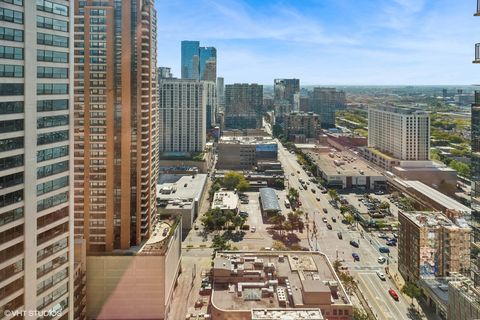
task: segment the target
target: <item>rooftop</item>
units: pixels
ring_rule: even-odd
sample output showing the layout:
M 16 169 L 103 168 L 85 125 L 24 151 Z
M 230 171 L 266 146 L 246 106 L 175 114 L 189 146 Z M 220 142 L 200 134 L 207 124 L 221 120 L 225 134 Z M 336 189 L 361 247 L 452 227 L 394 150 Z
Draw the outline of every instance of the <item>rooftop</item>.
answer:
M 405 187 L 409 187 L 414 189 L 418 192 L 422 194 L 431 199 L 442 206 L 447 209 L 456 210 L 465 214 L 471 214 L 471 209 L 462 204 L 427 185 L 419 181 L 413 180 L 402 180 L 396 177 L 395 181 L 400 184 L 404 185 Z
M 299 311 L 310 307 L 317 308 L 321 305 L 351 306 L 351 302 L 325 254 L 318 252 L 304 252 L 282 251 L 270 252 L 266 251 L 254 252 L 230 252 L 217 252 L 214 261 L 213 273 L 214 283 L 211 301 L 217 308 L 225 310 L 272 310 L 287 310 L 293 308 Z M 310 318 L 293 318 L 284 319 L 310 319 Z
M 252 145 L 263 144 L 278 144 L 270 137 L 248 136 L 228 136 L 226 137 L 224 136 L 220 138 L 219 143 L 222 144 L 222 143 L 227 144 L 248 144 Z
M 402 212 L 408 219 L 420 227 L 442 227 L 440 226 L 447 227 L 455 227 L 469 229 L 467 222 L 463 219 L 457 219 L 453 221 L 448 218 L 440 212 L 425 212 L 416 211 L 412 212 Z
M 278 201 L 277 195 L 274 189 L 270 188 L 259 188 L 261 204 L 264 211 L 281 211 L 281 208 Z
M 322 320 L 324 319 L 320 310 L 320 309 L 309 308 L 303 309 L 285 309 L 252 309 L 251 319 L 254 320 Z
M 157 190 L 157 204 L 165 206 L 165 207 L 190 206 L 195 199 L 200 200 L 208 178 L 206 174 L 181 175 L 177 174 L 161 174 L 158 179 Z
M 222 190 L 215 193 L 214 196 L 212 203 L 212 209 L 214 208 L 218 208 L 222 210 L 234 210 L 238 207 L 239 197 L 237 193 L 233 191 L 230 191 Z
M 329 176 L 382 176 L 382 174 L 374 169 L 351 153 L 343 151 L 343 152 L 338 151 L 327 153 L 318 153 L 310 151 L 306 151 L 306 152 L 323 172 Z
M 402 106 L 393 106 L 383 105 L 379 105 L 377 106 L 373 106 L 369 107 L 369 110 L 377 110 L 381 111 L 394 113 L 408 115 L 415 115 L 413 114 L 422 115 L 428 115 L 428 112 L 425 111 L 417 108 L 406 107 Z

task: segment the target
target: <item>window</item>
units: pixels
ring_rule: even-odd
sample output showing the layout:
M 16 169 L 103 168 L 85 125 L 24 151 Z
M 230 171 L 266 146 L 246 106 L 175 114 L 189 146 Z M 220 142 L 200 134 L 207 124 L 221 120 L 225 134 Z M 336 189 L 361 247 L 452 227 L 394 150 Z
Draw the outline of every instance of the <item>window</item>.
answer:
M 22 95 L 24 94 L 24 85 L 22 84 L 11 84 L 8 83 L 4 84 L 0 84 L 0 96 L 8 96 L 13 95 L 11 96 Z
M 0 214 L 0 226 L 2 226 L 12 222 L 19 219 L 23 218 L 24 214 L 24 210 L 23 207 L 21 207 L 16 209 L 15 209 L 7 211 L 7 212 Z
M 22 101 L 14 101 L 10 102 L 0 102 L 0 114 L 6 114 L 23 113 L 24 111 L 24 102 Z
M 54 94 L 68 94 L 68 84 L 53 84 L 49 83 L 51 84 L 37 84 L 37 94 L 39 95 Z
M 19 190 L 3 195 L 0 196 L 0 207 L 4 207 L 15 203 L 21 202 L 23 199 L 23 190 Z
M 23 0 L 0 0 L 0 1 L 11 4 L 21 6 L 23 6 Z
M 68 186 L 69 182 L 69 180 L 68 176 L 66 176 L 54 180 L 48 181 L 44 183 L 37 185 L 37 196 L 38 196 L 57 190 L 62 188 Z
M 46 45 L 60 47 L 68 48 L 69 46 L 69 41 L 68 37 L 67 37 L 56 35 L 41 33 L 37 33 L 37 44 L 41 44 Z
M 69 116 L 67 115 L 61 115 L 57 116 L 53 116 L 39 117 L 37 121 L 37 127 L 38 129 L 52 127 L 66 125 L 68 125 L 69 121 Z
M 42 28 L 55 30 L 68 32 L 68 22 L 66 21 L 59 20 L 41 16 L 37 16 L 37 27 Z
M 17 138 L 12 138 L 0 140 L 0 152 L 2 152 L 16 149 L 23 148 L 24 144 L 24 140 L 23 137 L 15 137 Z
M 68 140 L 69 137 L 68 130 L 64 130 L 66 131 L 61 131 L 53 132 L 38 134 L 37 143 L 37 145 L 41 145 L 53 143 Z
M 37 262 L 38 262 L 51 255 L 64 249 L 68 246 L 68 242 L 67 238 L 63 238 L 57 242 L 52 244 L 48 246 L 43 249 L 37 251 Z M 22 246 L 23 248 L 23 243 L 20 243 Z
M 20 131 L 24 129 L 24 120 L 22 119 L 17 119 L 13 120 L 10 120 L 0 121 L 0 133 L 4 133 L 11 132 Z
M 1 177 L 0 178 L 0 188 L 3 189 L 17 185 L 23 183 L 24 179 L 23 174 L 23 172 L 18 172 L 20 173 L 16 173 L 9 175 Z
M 60 162 L 45 166 L 38 168 L 37 169 L 37 179 L 41 179 L 42 178 L 60 173 L 68 170 L 69 166 L 69 162 L 67 161 L 62 161 L 64 162 Z
M 0 171 L 1 171 L 17 167 L 22 166 L 23 166 L 24 162 L 24 158 L 23 155 L 18 155 L 14 156 L 3 158 L 0 159 Z
M 64 52 L 60 52 L 47 50 L 37 50 L 37 61 L 55 62 L 62 63 L 68 63 L 68 53 Z
M 23 24 L 23 13 L 19 11 L 7 9 L 5 8 L 0 8 L 0 20 L 3 21 L 21 24 Z
M 23 77 L 23 66 L 17 65 L 8 65 L 0 64 L 0 77 L 19 77 L 19 78 Z
M 0 58 L 8 59 L 23 60 L 23 48 L 14 47 L 6 46 L 0 46 Z
M 68 192 L 64 192 L 47 198 L 42 200 L 37 201 L 37 211 L 41 211 L 59 205 L 68 201 Z
M 15 29 L 4 27 L 0 27 L 0 39 L 3 40 L 15 41 L 19 42 L 23 42 L 23 32 L 24 31 Z
M 68 78 L 68 68 L 45 67 L 37 67 L 37 77 L 40 78 L 52 78 L 59 79 Z
M 61 99 L 57 100 L 38 100 L 37 103 L 37 112 L 53 111 L 64 110 L 68 110 L 68 107 L 69 103 L 68 99 Z
M 55 3 L 50 1 L 42 0 L 37 0 L 36 2 L 37 6 L 37 10 L 43 11 L 60 15 L 64 16 L 68 16 L 68 6 L 63 5 Z
M 38 151 L 37 152 L 37 162 L 40 162 L 49 160 L 63 157 L 68 155 L 69 153 L 69 147 L 67 146 L 60 146 L 62 147 L 58 147 L 46 149 Z

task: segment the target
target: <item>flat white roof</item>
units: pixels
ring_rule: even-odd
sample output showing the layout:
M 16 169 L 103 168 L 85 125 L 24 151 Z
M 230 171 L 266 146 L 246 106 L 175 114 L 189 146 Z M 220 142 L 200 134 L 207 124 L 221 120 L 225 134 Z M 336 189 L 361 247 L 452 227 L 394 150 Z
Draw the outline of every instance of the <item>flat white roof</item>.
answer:
M 455 200 L 451 198 L 423 183 L 419 181 L 414 180 L 410 180 L 406 181 L 404 179 L 403 184 L 414 189 L 419 192 L 446 208 L 449 209 L 455 210 L 466 213 L 471 213 L 471 209 Z
M 226 191 L 223 190 L 219 191 L 214 194 L 214 198 L 212 202 L 212 208 L 219 208 L 223 210 L 234 210 L 238 207 L 239 197 L 237 193 L 233 191 Z

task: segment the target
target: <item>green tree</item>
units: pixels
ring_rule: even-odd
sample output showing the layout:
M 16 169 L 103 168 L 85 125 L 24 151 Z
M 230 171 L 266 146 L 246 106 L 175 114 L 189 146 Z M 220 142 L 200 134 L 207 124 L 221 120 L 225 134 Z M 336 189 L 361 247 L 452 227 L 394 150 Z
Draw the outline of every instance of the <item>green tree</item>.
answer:
M 338 272 L 340 267 L 342 266 L 342 263 L 338 260 L 334 260 L 333 264 L 332 264 L 335 271 Z
M 374 320 L 374 318 L 373 318 L 366 313 L 367 312 L 363 310 L 355 307 L 353 313 L 353 319 L 356 320 Z
M 219 235 L 215 235 L 212 240 L 212 244 L 211 246 L 214 250 L 215 251 L 221 251 L 230 250 L 232 249 L 231 245 L 224 237 Z
M 412 304 L 413 306 L 413 301 L 414 299 L 418 299 L 420 298 L 422 294 L 422 290 L 415 284 L 411 282 L 406 282 L 404 286 L 402 287 L 401 291 L 412 299 Z
M 240 182 L 236 185 L 236 189 L 239 191 L 244 191 L 248 190 L 250 186 L 248 181 L 243 177 L 242 177 L 243 179 L 239 181 Z
M 354 219 L 353 215 L 349 214 L 347 214 L 346 216 L 345 214 L 345 219 L 347 222 L 347 224 L 351 224 L 353 223 L 355 219 Z
M 340 211 L 342 215 L 350 211 L 350 207 L 345 205 L 341 205 L 340 207 Z
M 288 198 L 292 201 L 297 201 L 299 197 L 299 193 L 297 189 L 290 187 L 292 188 L 289 188 L 288 194 Z
M 380 209 L 389 209 L 390 207 L 390 203 L 386 202 L 388 201 L 383 201 L 379 206 Z
M 328 194 L 333 200 L 337 201 L 339 197 L 338 193 L 336 189 L 328 189 Z
M 457 171 L 459 175 L 464 177 L 469 178 L 471 174 L 470 167 L 470 166 L 464 163 L 454 160 L 452 160 L 448 165 L 453 169 Z
M 240 182 L 246 179 L 244 177 L 242 174 L 232 171 L 230 171 L 226 173 L 223 179 L 222 183 L 224 188 L 231 190 L 235 189 Z
M 289 249 L 280 241 L 274 241 L 274 242 L 272 246 L 273 249 L 279 251 L 285 251 Z

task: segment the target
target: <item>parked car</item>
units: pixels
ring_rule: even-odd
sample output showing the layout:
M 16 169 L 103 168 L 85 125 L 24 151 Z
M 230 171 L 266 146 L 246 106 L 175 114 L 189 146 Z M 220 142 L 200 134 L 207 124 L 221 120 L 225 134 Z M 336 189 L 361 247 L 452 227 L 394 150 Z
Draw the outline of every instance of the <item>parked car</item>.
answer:
M 380 233 L 378 236 L 379 238 L 384 239 L 388 239 L 388 236 L 384 233 Z
M 350 245 L 351 245 L 358 248 L 359 247 L 359 243 L 357 242 L 358 241 L 352 240 L 350 241 Z
M 384 253 L 390 253 L 390 249 L 389 248 L 384 246 L 380 246 L 379 248 L 379 252 Z
M 321 210 L 325 213 L 328 213 L 328 210 L 325 208 L 324 208 Z
M 316 200 L 319 201 L 320 201 L 320 197 L 316 197 Z
M 343 236 L 341 232 L 338 232 L 337 235 L 339 239 L 343 239 Z
M 335 223 L 336 222 L 336 218 L 334 217 L 330 218 L 333 220 L 331 221 Z
M 249 216 L 248 212 L 242 211 L 238 214 L 242 217 L 248 217 Z
M 316 190 L 313 188 L 311 188 L 311 192 L 314 193 L 316 193 Z
M 397 239 L 398 238 L 398 234 L 394 233 L 393 234 L 394 238 Z
M 381 264 L 385 263 L 386 262 L 386 258 L 382 256 L 380 256 L 379 258 L 378 256 L 377 262 Z
M 326 218 L 325 217 L 321 220 L 325 223 L 327 223 L 328 222 Z
M 356 253 L 352 253 L 352 258 L 353 256 L 354 261 L 360 261 L 360 256 Z
M 376 273 L 379 278 L 383 281 L 387 281 L 386 280 L 385 274 L 379 271 L 376 272 Z
M 387 241 L 386 245 L 389 246 L 396 246 L 397 244 L 397 242 L 395 241 Z
M 397 301 L 399 300 L 398 293 L 397 295 L 396 291 L 390 288 L 388 291 L 388 292 L 393 299 Z
M 239 202 L 241 202 L 241 204 L 249 204 L 249 200 L 247 199 L 243 199 Z
M 254 226 L 253 225 L 250 229 L 250 230 L 253 234 L 256 230 L 256 227 Z
M 326 227 L 327 225 L 327 229 L 332 230 L 332 228 L 331 224 L 327 223 Z

